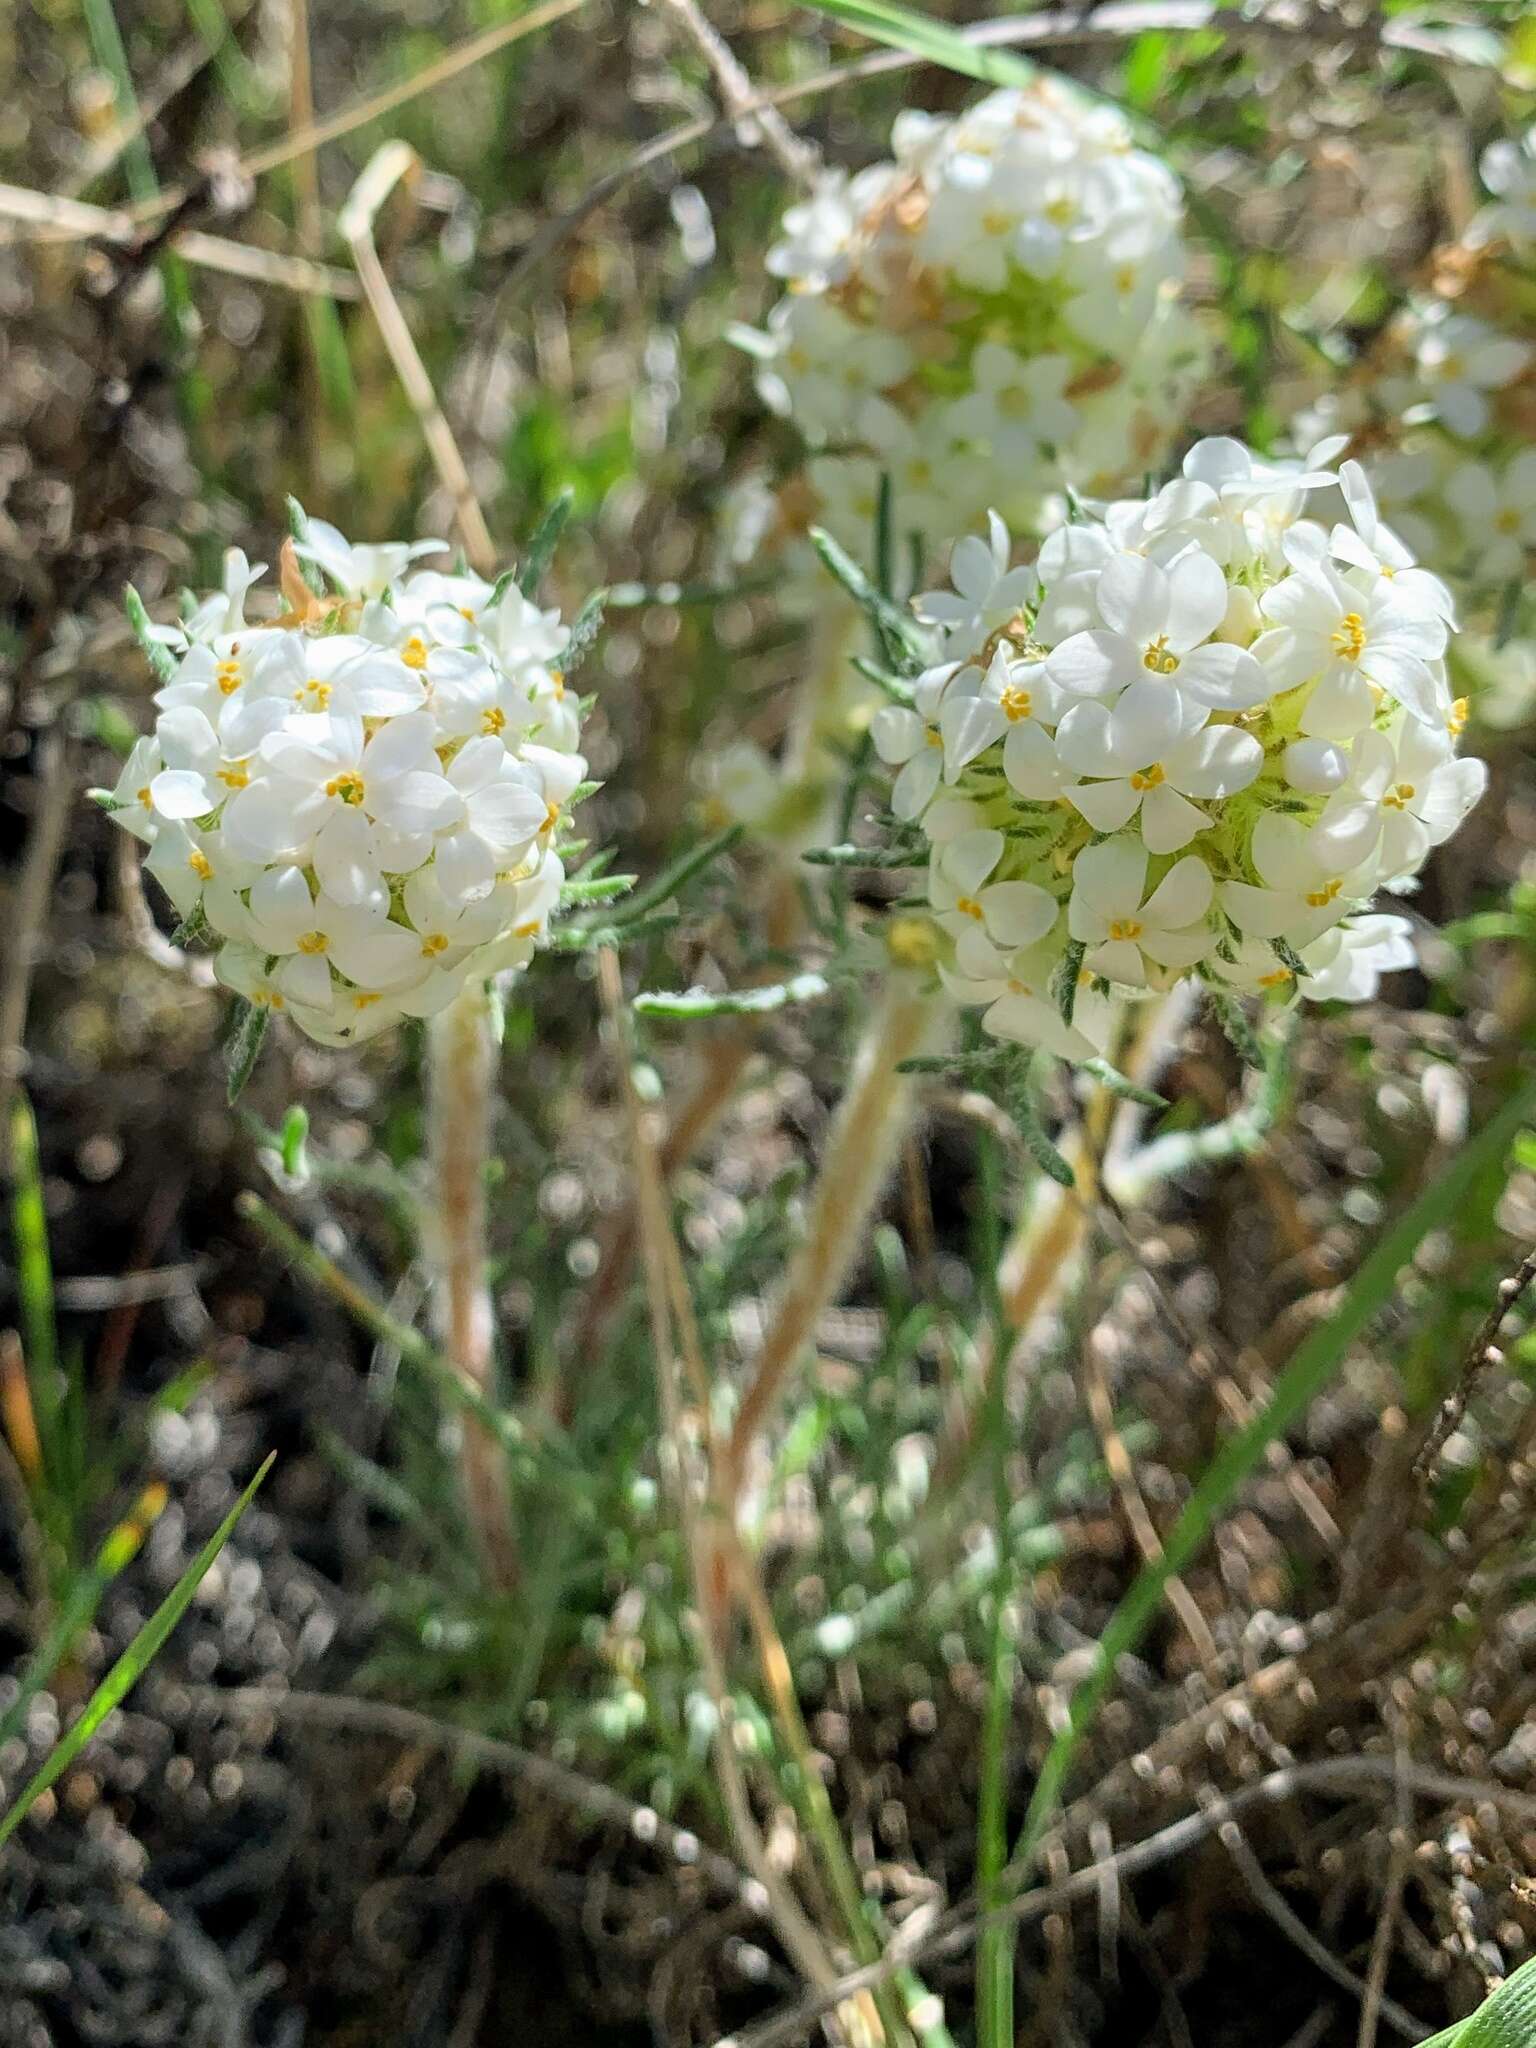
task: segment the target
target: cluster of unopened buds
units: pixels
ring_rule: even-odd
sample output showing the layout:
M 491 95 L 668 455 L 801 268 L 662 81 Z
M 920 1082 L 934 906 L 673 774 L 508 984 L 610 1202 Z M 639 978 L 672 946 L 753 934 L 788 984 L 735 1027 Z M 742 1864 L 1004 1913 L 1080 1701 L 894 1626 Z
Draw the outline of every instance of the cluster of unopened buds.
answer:
M 332 1045 L 369 1037 L 404 1017 L 438 1013 L 468 981 L 524 964 L 545 934 L 565 877 L 559 850 L 565 812 L 584 778 L 579 705 L 559 666 L 568 635 L 557 612 L 539 609 L 514 583 L 412 566 L 441 543 L 350 546 L 334 528 L 312 520 L 285 549 L 281 614 L 262 624 L 246 619 L 247 596 L 263 571 L 232 550 L 222 591 L 197 605 L 179 628 L 151 629 L 160 684 L 154 733 L 136 743 L 109 801 L 115 821 L 151 846 L 145 863 L 188 927 L 216 941 L 218 978 L 257 1007 L 283 1012 L 310 1037 Z
M 1484 788 L 1485 766 L 1455 751 L 1467 708 L 1450 694 L 1445 657 L 1456 623 L 1449 593 L 1381 523 L 1363 470 L 1323 445 L 1302 465 L 1267 464 L 1234 440 L 1197 443 L 1178 477 L 1149 498 L 1118 501 L 1048 537 L 1035 565 L 1012 568 L 1006 527 L 960 540 L 952 555 L 952 589 L 918 599 L 935 660 L 873 718 L 874 746 L 895 772 L 890 807 L 927 840 L 928 913 L 898 913 L 887 930 L 891 957 L 911 969 L 931 968 L 992 1035 L 1080 1060 L 1103 1054 L 1111 996 L 1160 989 L 1193 975 L 1219 994 L 1359 1000 L 1374 994 L 1381 972 L 1413 963 L 1410 921 L 1370 908 L 1378 889 L 1404 893 L 1431 849 L 1453 834 Z
M 1388 515 L 1408 546 L 1441 562 L 1472 632 L 1503 642 L 1536 629 L 1525 591 L 1536 534 L 1536 345 L 1530 334 L 1536 295 L 1536 129 L 1521 142 L 1497 141 L 1482 154 L 1481 175 L 1492 199 L 1472 221 L 1461 241 L 1439 251 L 1425 287 L 1413 296 L 1360 363 L 1299 422 L 1299 439 L 1333 428 L 1349 433 Z
M 1133 147 L 1124 117 L 1056 80 L 994 92 L 954 120 L 906 110 L 893 126 L 892 159 L 854 174 L 826 172 L 812 195 L 789 211 L 767 266 L 788 288 L 762 332 L 737 336 L 760 358 L 764 400 L 798 427 L 816 455 L 789 494 L 798 508 L 859 549 L 866 546 L 883 475 L 889 478 L 901 538 L 962 532 L 995 505 L 1018 531 L 1038 529 L 1044 503 L 1065 484 L 1102 491 L 1141 474 L 1159 458 L 1203 360 L 1200 332 L 1176 301 L 1184 267 L 1179 186 L 1167 165 Z

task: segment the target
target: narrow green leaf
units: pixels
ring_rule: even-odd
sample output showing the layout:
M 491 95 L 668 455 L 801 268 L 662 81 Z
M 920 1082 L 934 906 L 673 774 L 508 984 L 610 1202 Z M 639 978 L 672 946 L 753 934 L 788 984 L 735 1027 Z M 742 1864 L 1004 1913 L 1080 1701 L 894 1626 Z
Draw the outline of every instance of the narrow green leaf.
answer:
M 916 674 L 926 665 L 930 649 L 920 627 L 878 589 L 866 572 L 824 528 L 812 527 L 808 536 L 827 569 L 865 613 L 875 631 L 884 657 L 893 668 Z
M 829 993 L 829 985 L 822 975 L 810 971 L 785 982 L 744 990 L 713 992 L 701 988 L 679 993 L 643 992 L 635 996 L 632 1006 L 638 1014 L 681 1019 L 767 1014 L 792 1005 L 818 1000 Z
M 157 681 L 163 685 L 173 679 L 177 668 L 176 658 L 168 646 L 155 637 L 151 621 L 142 599 L 134 586 L 128 583 L 124 591 L 124 609 L 134 635 Z
M 573 621 L 568 639 L 560 657 L 560 666 L 567 681 L 577 672 L 599 636 L 603 622 L 606 594 L 600 589 L 588 596 Z
M 226 1055 L 228 1082 L 227 1098 L 231 1105 L 237 1100 L 249 1079 L 261 1049 L 270 1018 L 270 1010 L 237 997 L 230 1030 L 226 1043 Z
M 561 886 L 560 901 L 562 906 L 613 901 L 625 896 L 633 890 L 638 877 L 630 873 L 610 876 L 596 876 L 568 881 Z
M 1036 66 L 1014 53 L 986 49 L 973 43 L 948 26 L 917 11 L 891 4 L 889 0 L 804 0 L 812 8 L 875 40 L 982 83 L 1000 86 L 1026 86 L 1039 75 Z
M 108 814 L 129 808 L 129 804 L 116 798 L 111 791 L 101 787 L 92 786 L 85 791 L 86 798 Z
M 1240 1002 L 1232 996 L 1207 988 L 1206 995 L 1210 1011 L 1245 1065 L 1262 1072 L 1266 1064 L 1263 1047 Z
M 272 1466 L 276 1454 L 271 1452 L 222 1522 L 167 1597 L 107 1673 L 82 1712 L 0 1822 L 0 1847 L 9 1839 L 34 1804 L 72 1764 L 108 1715 L 121 1703 L 166 1642 Z
M 36 1400 L 51 1391 L 58 1364 L 57 1333 L 53 1279 L 37 1128 L 28 1098 L 17 1088 L 10 1111 L 11 1222 L 27 1373 Z
M 574 492 L 567 486 L 560 491 L 543 515 L 530 540 L 518 573 L 518 588 L 525 597 L 533 598 L 552 558 L 569 517 L 574 500 Z
M 744 826 L 732 824 L 698 843 L 682 855 L 643 889 L 631 897 L 617 922 L 622 926 L 636 920 L 680 894 L 689 883 L 735 847 L 743 836 Z
M 1144 1565 L 1101 1636 L 1094 1671 L 1074 1692 L 1066 1722 L 1047 1752 L 1011 1862 L 1016 1885 L 1025 1881 L 1085 1734 L 1115 1682 L 1120 1659 L 1131 1653 L 1159 1612 L 1169 1579 L 1184 1572 L 1204 1545 L 1212 1529 L 1274 1442 L 1283 1437 L 1334 1378 L 1349 1350 L 1393 1296 L 1400 1275 L 1425 1237 L 1463 1210 L 1489 1169 L 1504 1159 L 1517 1133 L 1536 1116 L 1536 1083 L 1527 1083 L 1470 1139 L 1382 1239 L 1349 1284 L 1339 1305 L 1301 1344 L 1278 1379 L 1268 1404 L 1230 1438 L 1206 1469 L 1155 1560 Z M 1494 2036 L 1477 2048 L 1507 2048 Z
M 1088 1074 L 1115 1096 L 1153 1110 L 1164 1110 L 1169 1106 L 1166 1099 L 1154 1091 L 1137 1085 L 1107 1061 L 1102 1059 L 1089 1059 L 1077 1063 L 1078 1070 Z
M 309 523 L 307 514 L 303 506 L 297 498 L 290 494 L 284 499 L 288 526 L 291 537 L 295 540 L 302 542 L 308 540 L 309 530 Z
M 1425 2042 L 1422 2048 L 1531 2048 L 1536 2041 L 1536 1959 L 1520 1967 L 1473 2015 Z
M 280 1153 L 284 1172 L 293 1181 L 303 1181 L 308 1178 L 307 1139 L 309 1128 L 308 1113 L 301 1104 L 293 1104 L 287 1110 L 282 1127 Z

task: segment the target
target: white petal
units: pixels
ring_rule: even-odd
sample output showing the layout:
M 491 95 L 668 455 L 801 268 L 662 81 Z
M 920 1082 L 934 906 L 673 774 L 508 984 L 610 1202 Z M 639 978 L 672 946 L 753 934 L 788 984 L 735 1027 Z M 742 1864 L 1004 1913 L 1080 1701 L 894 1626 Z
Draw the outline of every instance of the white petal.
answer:
M 1149 851 L 1155 855 L 1164 855 L 1178 850 L 1189 843 L 1209 822 L 1204 814 L 1166 783 L 1147 793 L 1142 802 L 1141 832 Z
M 1054 926 L 1058 913 L 1057 901 L 1046 890 L 1028 882 L 1018 881 L 995 884 L 983 890 L 980 899 L 988 932 L 1002 945 L 1012 947 L 1029 945 L 1044 937 Z
M 374 862 L 372 826 L 360 810 L 348 807 L 336 807 L 314 840 L 313 866 L 323 889 L 340 903 L 350 905 L 363 903 L 378 883 L 378 872 Z
M 1148 767 L 1177 741 L 1183 729 L 1183 707 L 1178 693 L 1161 681 L 1150 677 L 1123 692 L 1110 715 L 1110 738 L 1112 765 L 1126 771 Z
M 1132 917 L 1140 907 L 1147 865 L 1147 850 L 1131 837 L 1121 837 L 1087 848 L 1080 854 L 1074 868 L 1074 905 L 1080 895 L 1087 904 L 1109 919 Z
M 1051 682 L 1074 695 L 1092 698 L 1112 698 L 1145 673 L 1135 647 L 1119 635 L 1098 630 L 1071 634 L 1047 656 L 1045 666 Z
M 963 895 L 974 896 L 997 866 L 1006 843 L 1001 832 L 983 827 L 963 833 L 946 847 L 941 857 L 943 876 Z
M 149 786 L 152 806 L 161 816 L 173 820 L 189 820 L 201 816 L 215 807 L 215 801 L 203 776 L 191 770 L 165 769 L 155 776 Z
M 1252 735 L 1233 726 L 1209 726 L 1178 743 L 1164 762 L 1171 782 L 1186 795 L 1198 798 L 1226 798 L 1248 787 L 1260 773 L 1264 758 L 1262 746 Z
M 1073 804 L 1098 832 L 1115 832 L 1125 825 L 1136 810 L 1140 798 L 1127 779 L 1080 783 L 1070 793 Z
M 1211 708 L 1232 711 L 1247 710 L 1265 701 L 1276 684 L 1251 651 L 1226 643 L 1212 643 L 1198 647 L 1182 657 L 1175 678 L 1180 691 Z
M 1208 555 L 1196 550 L 1180 558 L 1167 573 L 1168 593 L 1165 626 L 1170 646 L 1180 655 L 1199 646 L 1221 623 L 1227 611 L 1229 594 L 1223 570 Z
M 1206 915 L 1213 897 L 1213 883 L 1210 869 L 1197 856 L 1186 856 L 1177 862 L 1154 891 L 1145 906 L 1145 921 L 1165 929 L 1178 929 L 1194 923 Z
M 1098 579 L 1097 596 L 1098 610 L 1107 627 L 1137 644 L 1149 643 L 1166 629 L 1171 598 L 1169 576 L 1156 564 L 1141 555 L 1118 554 L 1105 565 Z M 1222 612 L 1226 608 L 1223 582 Z

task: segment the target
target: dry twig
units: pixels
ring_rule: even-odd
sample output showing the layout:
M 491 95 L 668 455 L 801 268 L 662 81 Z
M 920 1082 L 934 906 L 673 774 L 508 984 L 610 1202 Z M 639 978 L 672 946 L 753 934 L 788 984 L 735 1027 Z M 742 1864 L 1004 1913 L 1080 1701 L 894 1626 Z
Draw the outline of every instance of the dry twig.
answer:
M 1494 1300 L 1480 1324 L 1465 1357 L 1454 1389 L 1441 1406 L 1435 1424 L 1413 1465 L 1413 1475 L 1422 1487 L 1431 1484 L 1443 1448 L 1462 1420 L 1483 1372 L 1504 1362 L 1495 1340 L 1507 1315 L 1536 1280 L 1536 1248 L 1531 1249 L 1515 1273 L 1500 1281 Z

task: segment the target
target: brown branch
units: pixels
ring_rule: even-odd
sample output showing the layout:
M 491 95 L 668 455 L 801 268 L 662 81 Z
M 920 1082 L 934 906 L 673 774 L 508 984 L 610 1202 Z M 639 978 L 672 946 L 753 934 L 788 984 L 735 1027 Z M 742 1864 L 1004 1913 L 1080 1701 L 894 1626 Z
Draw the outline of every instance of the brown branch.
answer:
M 1464 1358 L 1455 1388 L 1442 1404 L 1435 1423 L 1413 1466 L 1413 1477 L 1425 1488 L 1433 1482 L 1436 1467 L 1447 1441 L 1460 1424 L 1483 1373 L 1503 1362 L 1503 1354 L 1494 1342 L 1506 1317 L 1536 1280 L 1536 1248 L 1531 1249 L 1515 1273 L 1500 1282 L 1495 1299 L 1482 1320 Z

